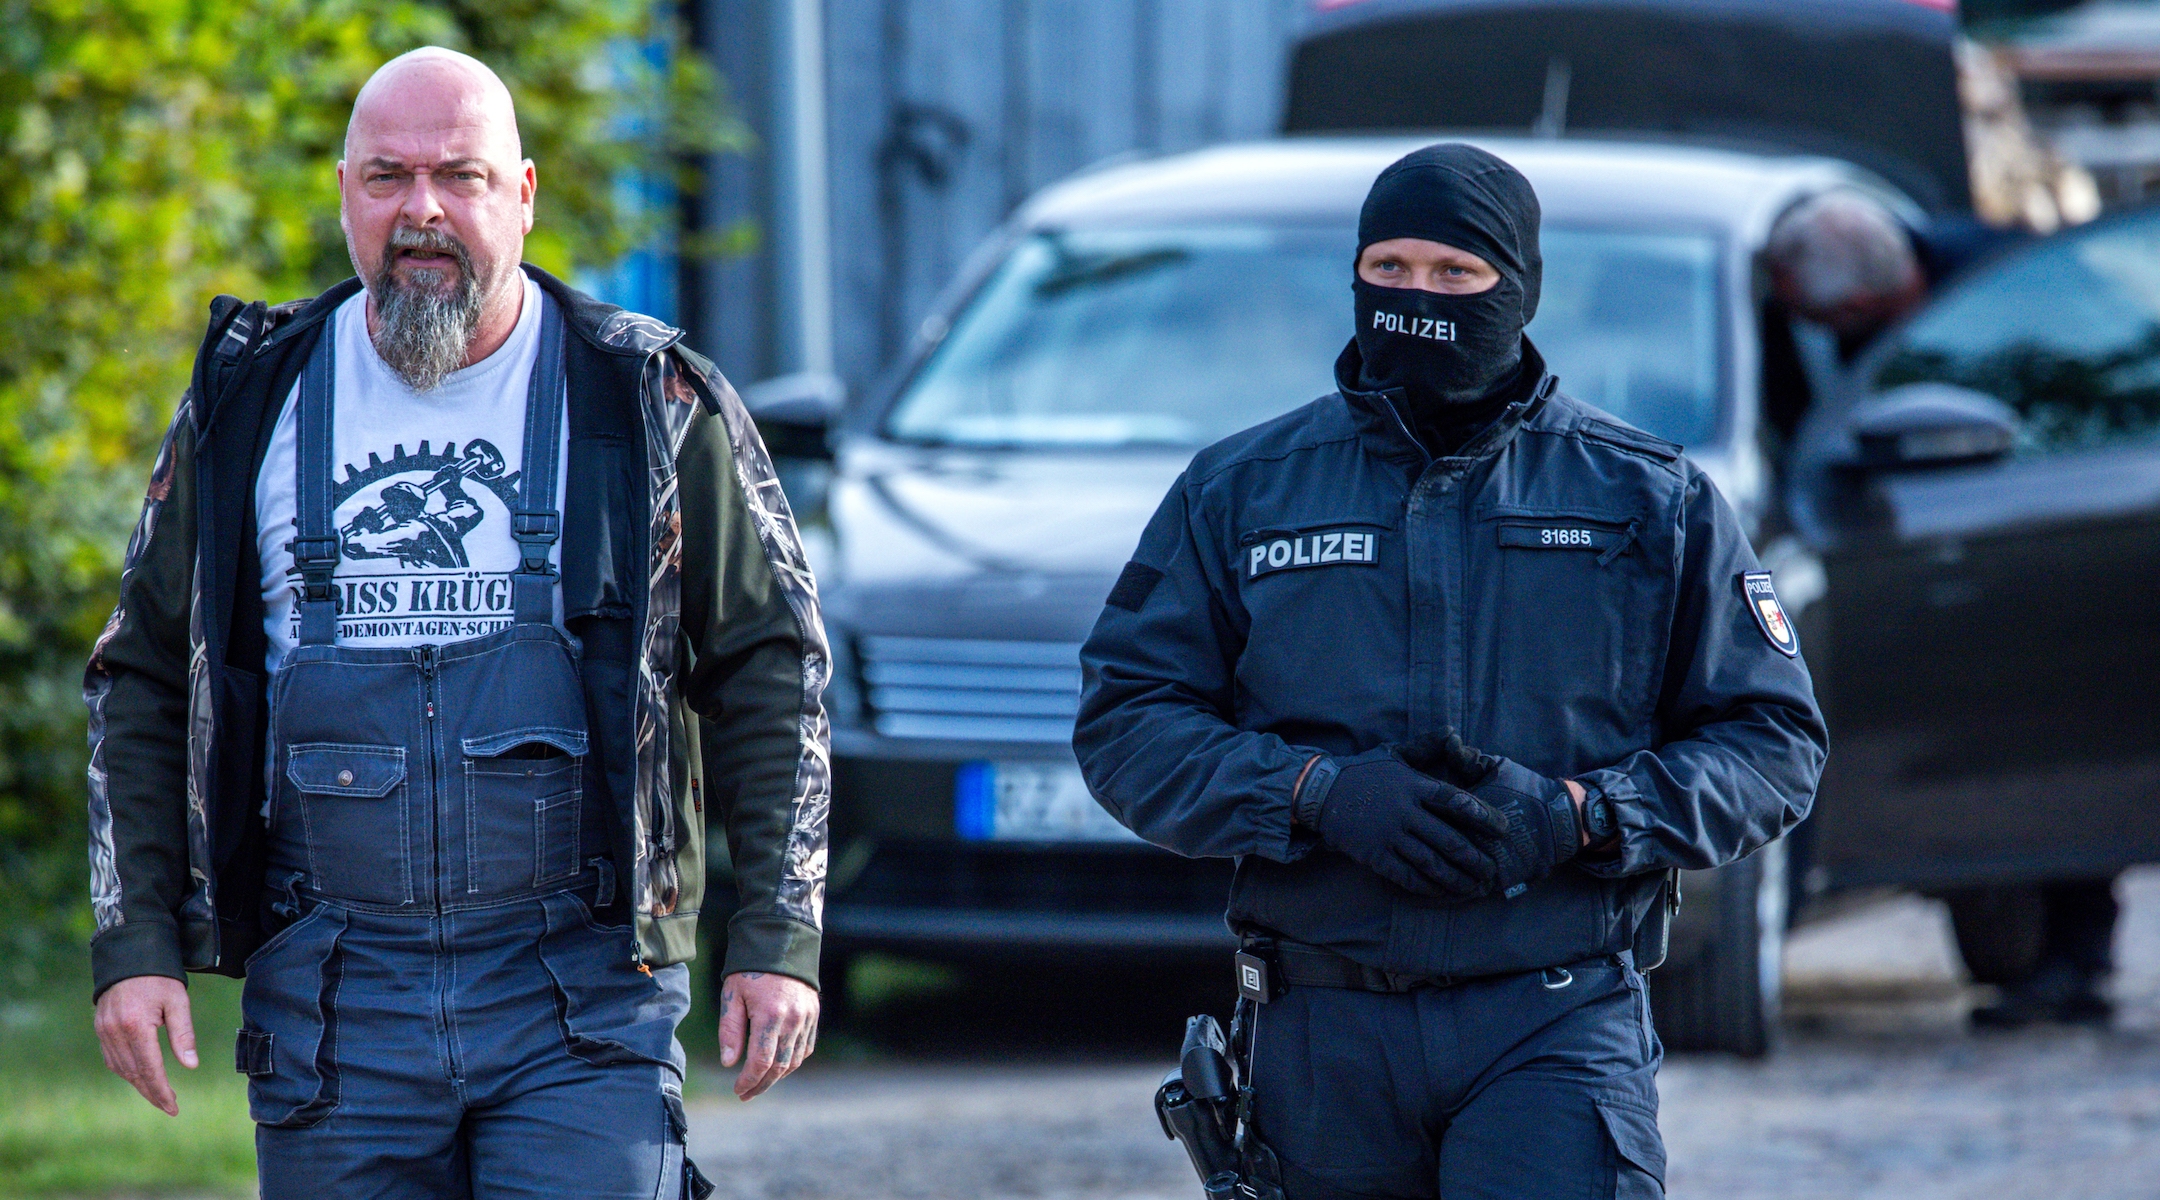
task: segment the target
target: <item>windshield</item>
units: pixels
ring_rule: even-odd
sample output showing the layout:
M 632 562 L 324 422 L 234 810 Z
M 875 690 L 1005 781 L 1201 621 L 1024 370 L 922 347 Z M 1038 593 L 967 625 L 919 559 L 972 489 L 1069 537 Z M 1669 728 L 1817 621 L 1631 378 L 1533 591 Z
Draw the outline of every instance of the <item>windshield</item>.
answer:
M 887 433 L 899 439 L 943 444 L 1038 447 L 1157 445 L 1198 448 L 1333 391 L 1333 362 L 1351 335 L 1350 264 L 1356 238 L 1345 229 L 1242 226 L 1046 232 L 1024 240 L 979 291 L 887 417 Z M 1529 331 L 1568 393 L 1670 440 L 1699 445 L 1717 430 L 1716 243 L 1706 236 L 1547 229 L 1542 239 L 1545 267 L 1541 311 Z

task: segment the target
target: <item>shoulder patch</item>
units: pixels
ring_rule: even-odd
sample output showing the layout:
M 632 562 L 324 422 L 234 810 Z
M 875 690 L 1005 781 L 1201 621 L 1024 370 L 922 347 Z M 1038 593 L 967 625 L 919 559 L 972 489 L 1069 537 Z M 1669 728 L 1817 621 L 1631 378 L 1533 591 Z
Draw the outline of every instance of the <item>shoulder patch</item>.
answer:
M 1788 657 L 1797 656 L 1799 649 L 1796 632 L 1775 593 L 1770 571 L 1743 572 L 1737 579 L 1748 608 L 1759 629 L 1772 647 Z
M 1682 456 L 1682 448 L 1677 444 L 1644 432 L 1593 418 L 1585 418 L 1578 427 L 1585 436 L 1647 454 L 1667 462 L 1676 461 Z
M 1140 611 L 1149 595 L 1165 575 L 1162 571 L 1137 561 L 1128 561 L 1105 601 L 1105 605 L 1136 613 Z

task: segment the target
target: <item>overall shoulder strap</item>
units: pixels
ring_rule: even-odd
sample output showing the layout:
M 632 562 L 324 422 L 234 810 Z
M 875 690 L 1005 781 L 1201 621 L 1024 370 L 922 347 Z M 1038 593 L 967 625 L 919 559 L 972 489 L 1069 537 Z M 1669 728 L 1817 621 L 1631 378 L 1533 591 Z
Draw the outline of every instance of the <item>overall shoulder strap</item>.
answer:
M 300 379 L 295 460 L 297 537 L 288 545 L 301 578 L 299 645 L 330 645 L 336 642 L 336 603 L 334 573 L 341 556 L 341 542 L 336 533 L 330 495 L 335 372 L 336 317 L 325 323 Z
M 513 576 L 514 618 L 517 623 L 552 623 L 556 572 L 549 558 L 561 532 L 561 517 L 556 505 L 562 407 L 564 401 L 563 330 L 560 306 L 543 291 L 539 292 L 542 311 L 539 349 L 530 375 L 517 508 L 512 515 L 512 532 L 520 548 L 520 564 Z

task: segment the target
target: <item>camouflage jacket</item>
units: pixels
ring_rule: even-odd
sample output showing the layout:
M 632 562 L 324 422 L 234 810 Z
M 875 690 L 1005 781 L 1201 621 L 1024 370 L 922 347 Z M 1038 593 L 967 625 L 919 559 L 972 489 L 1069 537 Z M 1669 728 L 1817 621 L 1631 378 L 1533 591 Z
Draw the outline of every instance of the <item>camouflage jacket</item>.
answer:
M 739 904 L 729 922 L 726 969 L 779 971 L 816 985 L 830 788 L 829 729 L 820 699 L 830 668 L 813 578 L 765 448 L 736 394 L 711 363 L 679 344 L 678 330 L 587 297 L 530 266 L 525 268 L 564 309 L 569 428 L 562 578 L 564 621 L 585 645 L 582 676 L 594 725 L 586 779 L 616 806 L 617 904 L 628 903 L 642 961 L 655 967 L 692 958 L 704 888 L 704 810 L 708 799 L 724 821 Z M 140 519 L 127 549 L 119 599 L 84 676 L 90 723 L 89 811 L 96 989 L 133 975 L 238 974 L 263 937 L 265 614 L 256 551 L 254 484 L 277 416 L 329 315 L 360 286 L 351 279 L 314 299 L 272 307 L 219 297 L 186 393 L 158 456 Z

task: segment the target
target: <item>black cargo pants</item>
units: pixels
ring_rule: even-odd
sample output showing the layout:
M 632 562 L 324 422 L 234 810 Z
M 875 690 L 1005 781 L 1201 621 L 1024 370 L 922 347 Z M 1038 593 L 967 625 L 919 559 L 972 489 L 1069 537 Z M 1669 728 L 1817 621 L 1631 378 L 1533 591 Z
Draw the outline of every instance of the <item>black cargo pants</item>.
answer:
M 1657 1125 L 1656 1069 L 1663 1055 L 1650 1021 L 1645 980 L 1624 955 L 1441 988 L 1390 994 L 1321 987 L 1294 987 L 1259 1008 L 1254 1040 L 1254 1124 L 1282 1162 L 1287 1200 L 1333 1200 L 1338 1197 L 1633 1200 L 1663 1196 L 1664 1149 Z

